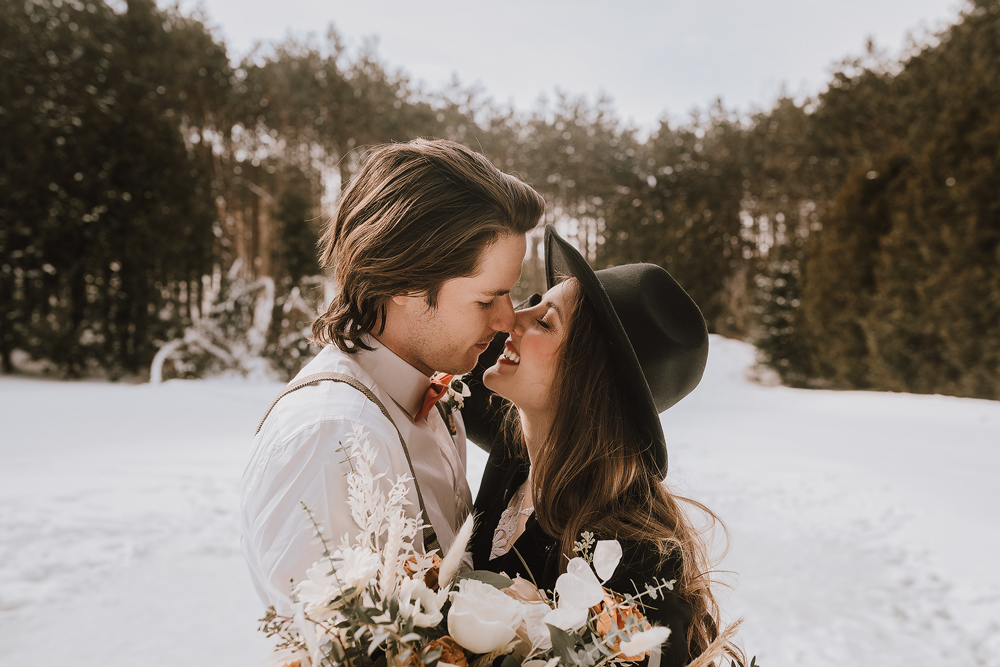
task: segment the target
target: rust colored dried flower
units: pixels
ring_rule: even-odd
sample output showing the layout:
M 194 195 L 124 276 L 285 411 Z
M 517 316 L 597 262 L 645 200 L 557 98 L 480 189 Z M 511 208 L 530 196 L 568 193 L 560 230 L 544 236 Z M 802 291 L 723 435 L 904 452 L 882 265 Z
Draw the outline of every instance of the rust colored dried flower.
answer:
M 634 616 L 644 630 L 652 626 L 645 621 L 641 612 L 634 606 L 624 605 L 622 600 L 605 593 L 603 601 L 592 608 L 597 630 L 601 637 L 605 638 L 611 630 L 621 630 L 625 628 L 627 619 Z M 622 655 L 624 659 L 630 661 L 638 661 L 650 656 L 650 651 L 640 655 L 634 656 Z M 613 653 L 619 653 L 620 639 L 615 637 L 613 643 L 605 643 Z
M 425 651 L 441 648 L 442 651 L 439 659 L 439 663 L 447 663 L 461 667 L 468 667 L 468 663 L 465 652 L 462 648 L 456 641 L 447 635 L 438 639 L 432 640 L 421 649 Z M 407 667 L 423 667 L 423 663 L 420 661 L 418 653 L 414 652 L 407 662 Z
M 413 554 L 403 563 L 403 569 L 407 577 L 412 579 L 414 575 L 422 570 L 424 571 L 423 578 L 425 585 L 431 590 L 437 590 L 439 587 L 439 572 L 442 559 L 436 552 L 428 556 Z

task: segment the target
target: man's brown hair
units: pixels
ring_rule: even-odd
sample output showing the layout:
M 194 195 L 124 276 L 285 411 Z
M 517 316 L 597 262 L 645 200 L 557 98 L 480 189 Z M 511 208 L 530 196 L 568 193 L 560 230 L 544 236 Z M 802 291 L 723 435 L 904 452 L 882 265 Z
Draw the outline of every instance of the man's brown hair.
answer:
M 544 211 L 544 199 L 519 178 L 503 173 L 484 157 L 453 141 L 418 139 L 407 143 L 376 146 L 366 157 L 359 172 L 344 189 L 336 213 L 324 230 L 320 242 L 322 266 L 333 269 L 337 292 L 327 311 L 313 322 L 313 339 L 324 344 L 334 343 L 347 354 L 359 348 L 369 349 L 360 338 L 384 327 L 386 302 L 396 295 L 426 295 L 429 306 L 434 307 L 441 285 L 448 280 L 475 274 L 484 250 L 505 235 L 526 233 L 536 226 Z

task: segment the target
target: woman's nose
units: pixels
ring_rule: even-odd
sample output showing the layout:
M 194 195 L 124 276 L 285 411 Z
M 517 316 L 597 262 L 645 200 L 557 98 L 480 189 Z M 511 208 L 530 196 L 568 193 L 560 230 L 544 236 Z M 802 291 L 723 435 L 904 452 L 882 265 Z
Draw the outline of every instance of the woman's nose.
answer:
M 515 318 L 513 327 L 510 331 L 514 336 L 521 337 L 527 329 L 530 323 L 531 319 L 530 311 L 527 309 L 514 311 Z
M 528 310 L 541 302 L 541 295 L 537 294 L 533 294 L 528 300 L 519 304 L 514 312 L 515 318 L 513 327 L 510 331 L 518 336 L 522 335 L 531 320 L 531 316 Z

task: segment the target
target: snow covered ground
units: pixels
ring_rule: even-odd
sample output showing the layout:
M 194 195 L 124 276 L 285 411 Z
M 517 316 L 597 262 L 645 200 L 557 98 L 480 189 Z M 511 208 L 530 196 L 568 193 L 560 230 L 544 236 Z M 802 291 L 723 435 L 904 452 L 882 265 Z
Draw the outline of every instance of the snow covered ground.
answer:
M 743 644 L 766 667 L 1000 665 L 1000 403 L 935 396 L 797 390 L 753 384 L 745 377 L 754 355 L 747 345 L 713 337 L 708 372 L 698 391 L 665 414 L 673 489 L 707 504 L 727 523 L 732 547 L 719 567 L 734 589 L 720 592 L 729 617 L 744 616 Z M 0 377 L 0 665 L 91 666 L 257 665 L 270 646 L 255 630 L 261 610 L 244 569 L 236 532 L 237 489 L 254 426 L 280 385 L 229 380 L 173 381 L 154 387 Z M 471 450 L 470 478 L 475 488 L 484 460 Z

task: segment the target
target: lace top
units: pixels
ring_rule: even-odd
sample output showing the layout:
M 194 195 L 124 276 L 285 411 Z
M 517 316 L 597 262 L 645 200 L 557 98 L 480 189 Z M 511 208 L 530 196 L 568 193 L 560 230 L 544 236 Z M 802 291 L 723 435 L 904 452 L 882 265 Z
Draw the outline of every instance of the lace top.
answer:
M 520 515 L 529 516 L 533 513 L 533 507 L 522 509 L 528 482 L 527 480 L 512 498 L 509 505 L 502 513 L 494 533 L 490 558 L 491 560 L 507 553 L 514 541 L 513 537 L 516 531 Z

